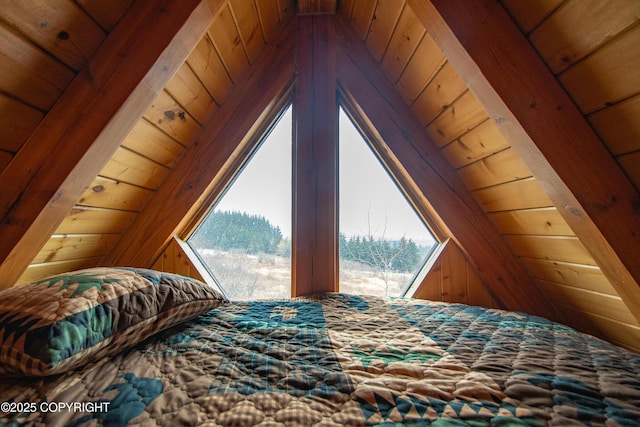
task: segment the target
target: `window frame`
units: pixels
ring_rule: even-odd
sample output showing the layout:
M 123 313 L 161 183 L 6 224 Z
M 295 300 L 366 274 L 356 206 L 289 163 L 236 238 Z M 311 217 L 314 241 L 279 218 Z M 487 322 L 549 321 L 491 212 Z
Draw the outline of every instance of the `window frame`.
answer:
M 337 128 L 339 109 L 342 108 L 390 177 L 434 237 L 437 243 L 405 289 L 403 296 L 408 296 L 409 291 L 418 289 L 427 274 L 433 258 L 439 253 L 438 249 L 448 237 L 429 211 L 428 203 L 417 203 L 426 201 L 417 186 L 392 153 L 378 132 L 361 111 L 338 86 L 335 107 L 335 119 Z M 233 183 L 235 179 L 250 161 L 253 155 L 262 144 L 287 108 L 291 108 L 293 120 L 292 139 L 292 163 L 296 164 L 296 130 L 301 125 L 292 88 L 276 101 L 277 107 L 270 109 L 271 114 L 253 127 L 251 132 L 245 137 L 225 166 L 222 172 L 211 185 L 209 195 L 202 203 L 203 207 L 192 218 L 181 237 L 186 243 L 202 221 L 206 218 Z M 336 128 L 335 167 L 335 187 L 336 209 L 333 226 L 335 236 L 332 250 L 335 254 L 335 272 L 336 278 L 335 289 L 326 289 L 317 291 L 339 291 L 339 228 L 338 223 L 339 213 L 337 204 L 338 196 L 338 137 Z M 292 198 L 292 216 L 291 297 L 302 295 L 307 292 L 298 292 L 296 264 L 294 260 L 296 253 L 294 238 L 299 232 L 293 219 L 297 201 L 294 190 Z M 196 260 L 191 259 L 192 263 L 198 263 L 209 272 L 218 287 L 224 288 L 215 278 L 215 273 L 198 256 Z M 295 184 L 296 179 L 295 168 L 291 175 Z

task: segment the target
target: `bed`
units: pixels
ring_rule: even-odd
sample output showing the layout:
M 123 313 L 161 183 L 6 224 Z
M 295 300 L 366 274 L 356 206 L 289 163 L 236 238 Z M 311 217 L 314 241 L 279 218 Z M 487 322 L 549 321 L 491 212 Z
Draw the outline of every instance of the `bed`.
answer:
M 414 299 L 328 294 L 281 300 L 230 302 L 206 285 L 189 278 L 150 270 L 127 268 L 100 268 L 73 272 L 0 292 L 0 426 L 44 425 L 93 426 L 161 425 L 260 426 L 309 425 L 560 426 L 579 425 L 637 426 L 640 419 L 640 356 L 565 326 L 522 313 Z

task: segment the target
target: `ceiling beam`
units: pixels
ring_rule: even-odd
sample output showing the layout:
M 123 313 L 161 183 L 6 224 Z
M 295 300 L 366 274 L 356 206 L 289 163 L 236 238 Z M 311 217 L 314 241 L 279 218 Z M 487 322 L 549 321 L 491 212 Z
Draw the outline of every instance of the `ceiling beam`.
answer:
M 293 182 L 292 289 L 293 296 L 322 292 L 336 292 L 338 288 L 338 197 L 337 168 L 338 146 L 338 114 L 335 73 L 336 61 L 334 15 L 297 16 L 296 53 L 297 77 L 294 97 Z
M 398 167 L 404 168 L 424 197 L 423 203 L 429 203 L 454 238 L 465 251 L 477 270 L 478 274 L 494 296 L 510 309 L 539 315 L 554 319 L 557 317 L 547 300 L 525 270 L 480 206 L 439 150 L 394 86 L 344 19 L 340 17 L 338 21 L 338 48 L 337 71 L 338 83 L 351 104 L 359 108 L 359 115 L 364 116 L 371 125 L 369 131 L 378 133 L 399 163 Z
M 186 59 L 195 45 L 210 25 L 224 0 L 187 0 L 179 2 L 165 0 L 156 2 L 135 2 L 116 28 L 112 31 L 84 69 L 78 75 L 0 176 L 0 231 L 3 241 L 0 251 L 0 287 L 12 286 L 56 229 L 88 186 L 111 157 L 129 131 Z
M 494 1 L 438 0 L 408 0 L 409 5 L 461 77 L 466 83 L 543 187 L 559 212 L 589 252 L 636 319 L 640 321 L 640 263 L 637 258 L 640 245 L 640 194 L 594 132 L 585 118 L 501 5 Z
M 194 217 L 201 216 L 224 190 L 238 169 L 283 107 L 283 99 L 290 90 L 294 77 L 293 23 L 291 19 L 280 33 L 261 53 L 255 62 L 247 70 L 233 92 L 203 127 L 195 141 L 187 148 L 163 185 L 158 189 L 130 227 L 131 232 L 127 232 L 103 261 L 103 265 L 127 265 L 150 268 L 174 235 L 182 234 L 185 228 L 195 222 Z

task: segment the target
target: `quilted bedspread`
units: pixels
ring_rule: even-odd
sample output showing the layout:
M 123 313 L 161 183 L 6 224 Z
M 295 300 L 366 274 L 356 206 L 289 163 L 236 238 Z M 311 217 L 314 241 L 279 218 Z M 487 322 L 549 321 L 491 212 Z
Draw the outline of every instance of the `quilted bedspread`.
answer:
M 0 401 L 22 411 L 0 412 L 0 425 L 67 425 L 71 426 L 180 425 L 242 426 L 305 425 L 370 425 L 499 426 L 579 425 L 640 426 L 640 356 L 566 327 L 538 317 L 503 311 L 409 299 L 389 299 L 332 294 L 311 297 L 268 301 L 227 303 L 191 321 L 180 324 L 110 358 L 97 360 L 79 370 L 45 378 L 1 378 Z

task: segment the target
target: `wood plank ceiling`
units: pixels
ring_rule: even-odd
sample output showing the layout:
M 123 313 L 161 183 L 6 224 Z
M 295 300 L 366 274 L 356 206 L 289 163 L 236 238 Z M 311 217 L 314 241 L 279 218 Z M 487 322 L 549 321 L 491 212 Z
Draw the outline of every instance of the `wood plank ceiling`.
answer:
M 159 254 L 171 233 L 179 233 L 221 187 L 251 136 L 262 131 L 253 124 L 272 121 L 292 85 L 296 6 L 292 0 L 224 0 L 145 6 L 139 1 L 64 0 L 57 3 L 13 1 L 0 10 L 0 194 L 1 233 L 6 244 L 0 247 L 0 287 L 73 269 L 124 262 L 138 265 Z M 338 53 L 357 49 L 374 66 L 360 67 L 367 79 L 387 79 L 376 92 L 410 116 L 404 129 L 415 129 L 431 159 L 440 156 L 443 166 L 476 206 L 499 238 L 516 257 L 530 284 L 540 290 L 568 324 L 640 352 L 639 253 L 640 119 L 640 3 L 633 0 L 568 0 L 477 2 L 472 13 L 456 13 L 456 1 L 344 0 L 336 2 L 302 2 L 309 8 L 337 9 L 335 20 L 346 23 L 348 38 L 338 29 Z M 503 56 L 514 44 L 499 41 L 510 28 L 518 41 L 543 61 L 541 74 L 553 82 L 556 93 L 520 74 L 521 63 Z M 506 86 L 500 89 L 499 74 L 488 62 L 479 74 L 465 63 L 465 54 L 483 68 L 483 53 L 493 43 Z M 474 17 L 487 11 L 496 8 L 487 20 L 502 32 L 474 26 Z M 473 261 L 473 243 L 453 233 Z M 245 141 L 238 146 L 218 143 L 222 140 Z M 153 254 L 138 250 L 143 243 L 153 248 Z M 155 62 L 166 47 L 171 54 Z M 551 115 L 549 105 L 564 108 Z M 241 103 L 254 92 L 255 101 Z M 559 104 L 555 93 L 568 97 Z M 488 39 L 464 33 L 465 28 Z M 452 216 L 441 211 L 445 224 Z M 395 92 L 385 95 L 385 84 Z M 335 69 L 340 84 L 340 64 Z

